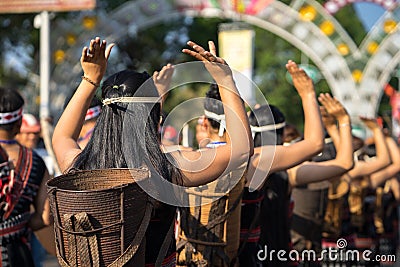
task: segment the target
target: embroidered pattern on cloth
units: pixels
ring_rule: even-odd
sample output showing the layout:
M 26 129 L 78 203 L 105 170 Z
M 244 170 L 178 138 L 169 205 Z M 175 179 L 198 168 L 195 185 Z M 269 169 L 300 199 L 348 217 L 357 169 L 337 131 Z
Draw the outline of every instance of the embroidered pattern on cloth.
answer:
M 85 117 L 85 121 L 89 120 L 93 118 L 95 118 L 99 116 L 101 111 L 101 106 L 97 106 L 89 108 L 87 112 L 86 113 Z
M 22 194 L 25 187 L 26 187 L 32 166 L 32 151 L 26 148 L 21 146 L 20 148 L 20 152 L 18 161 L 19 169 L 15 170 L 11 168 L 9 164 L 3 166 L 0 178 L 0 184 L 1 188 L 0 195 L 0 214 L 3 221 L 7 219 L 10 215 Z

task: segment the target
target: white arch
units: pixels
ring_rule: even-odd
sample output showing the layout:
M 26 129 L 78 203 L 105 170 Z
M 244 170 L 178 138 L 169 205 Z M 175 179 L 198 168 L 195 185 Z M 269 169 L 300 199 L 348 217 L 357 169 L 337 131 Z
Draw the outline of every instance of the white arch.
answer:
M 299 49 L 313 61 L 321 71 L 335 96 L 344 103 L 349 112 L 356 121 L 359 115 L 375 116 L 382 93 L 380 89 L 389 78 L 389 74 L 396 66 L 400 60 L 398 55 L 394 56 L 380 76 L 378 80 L 376 89 L 368 95 L 362 89 L 374 74 L 374 67 L 381 58 L 381 54 L 377 53 L 366 66 L 364 73 L 364 81 L 360 84 L 356 84 L 353 80 L 349 66 L 349 61 L 353 61 L 365 55 L 365 49 L 359 49 L 335 19 L 322 8 L 317 2 L 310 0 L 299 0 L 292 8 L 278 1 L 274 1 L 267 7 L 255 15 L 240 14 L 230 9 L 226 9 L 213 7 L 199 8 L 195 5 L 178 9 L 175 2 L 164 0 L 156 1 L 140 0 L 125 3 L 110 14 L 99 13 L 99 23 L 94 32 L 99 33 L 110 41 L 115 41 L 125 36 L 137 33 L 139 29 L 145 29 L 166 20 L 180 16 L 229 18 L 235 20 L 241 20 L 269 31 L 284 39 Z M 335 42 L 323 33 L 315 23 L 301 20 L 297 10 L 304 4 L 313 5 L 323 18 L 332 22 L 340 38 L 339 42 L 347 44 L 350 50 L 349 56 L 343 57 L 337 50 Z M 394 35 L 390 36 L 382 43 L 380 51 L 384 51 L 385 47 L 392 47 Z M 89 38 L 87 34 L 82 34 L 79 38 L 76 46 L 80 49 Z M 80 69 L 78 63 L 69 75 L 62 71 L 64 78 L 70 80 Z M 153 9 L 145 10 L 149 5 L 153 5 Z M 67 53 L 77 54 L 71 50 Z M 366 39 L 370 38 L 374 35 L 368 35 Z M 60 71 L 56 68 L 55 72 Z

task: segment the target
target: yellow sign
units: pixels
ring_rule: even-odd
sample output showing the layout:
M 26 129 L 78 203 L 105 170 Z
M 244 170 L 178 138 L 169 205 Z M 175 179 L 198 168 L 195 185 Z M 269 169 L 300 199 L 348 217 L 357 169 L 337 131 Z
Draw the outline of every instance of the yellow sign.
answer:
M 254 31 L 245 29 L 247 30 L 220 31 L 219 36 L 219 52 L 221 57 L 225 59 L 230 66 L 235 69 L 241 71 L 249 69 L 252 69 L 253 57 L 253 45 Z
M 69 11 L 83 10 L 94 9 L 96 5 L 96 0 L 0 0 L 0 13 L 38 13 L 44 11 L 64 12 Z
M 253 67 L 254 41 L 255 32 L 251 29 L 242 29 L 232 26 L 232 30 L 220 30 L 218 38 L 219 44 L 219 53 L 222 58 L 224 58 L 229 65 L 234 71 L 233 75 L 237 84 L 240 94 L 248 103 L 253 104 L 255 95 L 252 81 Z

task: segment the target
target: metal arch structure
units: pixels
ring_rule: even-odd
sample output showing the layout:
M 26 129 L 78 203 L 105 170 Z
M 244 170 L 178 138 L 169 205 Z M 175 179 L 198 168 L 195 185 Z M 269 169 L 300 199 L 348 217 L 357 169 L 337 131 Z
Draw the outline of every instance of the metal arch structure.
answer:
M 400 35 L 397 25 L 400 11 L 399 4 L 385 14 L 366 37 L 361 46 L 357 47 L 351 38 L 330 13 L 315 1 L 311 0 L 294 0 L 290 6 L 278 1 L 274 1 L 254 11 L 249 12 L 245 9 L 240 10 L 231 4 L 235 1 L 221 0 L 197 0 L 193 1 L 179 0 L 170 1 L 166 0 L 139 0 L 125 3 L 110 14 L 96 13 L 97 25 L 93 32 L 105 37 L 108 41 L 116 41 L 127 36 L 135 36 L 138 31 L 172 18 L 181 16 L 200 17 L 213 17 L 226 18 L 238 21 L 243 21 L 267 30 L 284 39 L 300 50 L 314 62 L 322 73 L 331 89 L 332 93 L 344 104 L 353 118 L 354 123 L 359 123 L 358 119 L 359 115 L 372 117 L 376 115 L 383 89 L 400 60 Z M 72 77 L 77 75 L 80 70 L 79 64 L 73 65 L 61 64 L 54 69 L 54 76 L 70 82 Z M 75 35 L 79 36 L 74 46 L 68 49 L 66 55 L 79 57 L 80 49 L 92 36 L 86 29 L 75 30 Z M 389 19 L 392 23 L 392 29 L 386 33 L 383 29 Z M 72 90 L 61 83 L 58 88 L 59 92 Z M 359 74 L 357 79 L 353 78 L 355 70 Z M 375 48 L 371 50 L 371 44 L 375 44 Z M 311 12 L 311 17 L 307 16 L 307 12 Z M 328 32 L 322 28 L 328 26 Z

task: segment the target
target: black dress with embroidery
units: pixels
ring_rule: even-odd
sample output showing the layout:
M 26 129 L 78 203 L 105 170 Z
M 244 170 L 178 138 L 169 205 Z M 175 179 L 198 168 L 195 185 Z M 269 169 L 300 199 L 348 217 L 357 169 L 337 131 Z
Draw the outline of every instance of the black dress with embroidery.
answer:
M 45 170 L 45 164 L 41 158 L 33 151 L 21 146 L 17 163 L 13 175 L 9 165 L 3 165 L 1 174 L 0 211 L 0 240 L 1 248 L 0 261 L 2 267 L 18 267 L 22 266 L 27 267 L 34 266 L 29 244 L 31 232 L 28 226 L 28 222 L 31 216 L 30 209 L 42 181 Z M 3 152 L 0 156 L 0 161 L 7 162 Z

